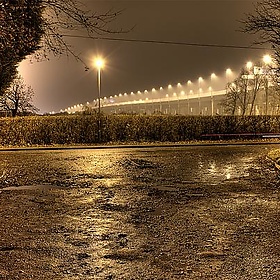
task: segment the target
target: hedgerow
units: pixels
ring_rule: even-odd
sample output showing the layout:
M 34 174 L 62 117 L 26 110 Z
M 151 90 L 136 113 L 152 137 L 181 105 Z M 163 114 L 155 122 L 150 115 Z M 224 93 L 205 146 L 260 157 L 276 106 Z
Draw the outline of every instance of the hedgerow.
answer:
M 145 115 L 101 115 L 100 137 L 101 143 L 120 142 L 130 142 L 134 141 L 143 142 L 173 142 L 195 140 L 199 140 L 203 134 L 260 133 L 276 133 L 280 132 L 280 116 L 274 116 L 199 116 L 159 115 L 149 116 Z M 91 144 L 98 143 L 98 115 L 39 116 L 34 116 L 10 118 L 0 118 L 0 146 L 6 146 L 50 145 L 55 144 Z

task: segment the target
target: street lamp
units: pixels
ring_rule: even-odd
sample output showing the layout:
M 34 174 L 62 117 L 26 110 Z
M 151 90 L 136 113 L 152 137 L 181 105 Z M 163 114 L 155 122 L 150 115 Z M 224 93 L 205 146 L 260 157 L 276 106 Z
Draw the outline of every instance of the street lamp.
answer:
M 198 101 L 199 109 L 198 107 L 199 111 L 199 116 L 201 113 L 201 103 L 200 94 L 202 91 L 201 85 L 203 81 L 203 78 L 201 77 L 199 77 L 198 80 L 199 87 L 198 92 Z
M 95 66 L 97 70 L 97 78 L 98 96 L 98 142 L 100 142 L 101 138 L 101 71 L 105 64 L 104 60 L 101 58 L 96 58 L 95 61 Z
M 226 71 L 226 79 L 228 84 L 229 82 L 229 76 L 233 75 L 232 74 L 232 70 L 229 68 L 227 68 Z
M 272 59 L 270 55 L 266 54 L 268 55 L 264 55 L 263 58 L 263 62 L 267 65 L 271 64 L 272 63 Z
M 272 59 L 270 55 L 269 56 L 268 54 L 263 56 L 263 61 L 265 65 L 264 75 L 265 77 L 265 115 L 269 114 L 268 113 L 268 93 L 269 89 L 267 88 L 269 88 L 268 73 L 268 66 L 272 63 Z
M 210 85 L 209 89 L 211 96 L 211 115 L 212 117 L 214 113 L 214 109 L 213 94 L 213 90 L 211 86 Z
M 253 66 L 253 63 L 250 61 L 249 60 L 246 64 L 246 67 L 249 72 L 250 72 Z
M 218 76 L 214 73 L 212 73 L 210 77 L 211 83 L 211 87 L 210 85 L 209 89 L 211 96 L 211 114 L 213 117 L 214 113 L 214 104 L 213 89 L 213 82 L 217 77 Z

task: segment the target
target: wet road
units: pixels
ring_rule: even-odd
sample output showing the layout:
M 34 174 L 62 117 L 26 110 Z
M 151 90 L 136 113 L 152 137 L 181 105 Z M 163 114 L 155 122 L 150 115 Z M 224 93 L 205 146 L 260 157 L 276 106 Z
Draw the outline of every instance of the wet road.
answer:
M 278 177 L 272 166 L 265 160 L 264 155 L 277 146 L 230 146 L 124 149 L 0 152 L 0 279 L 178 279 L 280 279 L 279 236 L 280 229 L 279 222 L 280 214 Z

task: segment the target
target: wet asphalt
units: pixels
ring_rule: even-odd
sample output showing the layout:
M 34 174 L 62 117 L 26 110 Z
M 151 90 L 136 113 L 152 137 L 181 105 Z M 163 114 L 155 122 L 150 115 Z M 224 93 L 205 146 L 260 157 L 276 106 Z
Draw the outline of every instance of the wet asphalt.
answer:
M 113 149 L 30 150 L 0 152 L 0 279 L 187 279 L 280 279 L 280 227 L 279 180 L 277 171 L 264 155 L 279 145 L 225 146 L 151 147 Z

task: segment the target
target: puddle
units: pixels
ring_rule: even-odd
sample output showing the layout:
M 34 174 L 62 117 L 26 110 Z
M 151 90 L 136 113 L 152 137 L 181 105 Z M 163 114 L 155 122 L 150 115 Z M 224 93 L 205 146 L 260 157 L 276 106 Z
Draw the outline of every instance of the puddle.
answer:
M 40 185 L 30 185 L 22 186 L 14 187 L 16 186 L 8 187 L 4 188 L 0 190 L 1 191 L 5 191 L 22 190 L 44 190 L 57 189 L 61 189 L 64 187 L 60 187 L 55 185 L 42 184 Z

